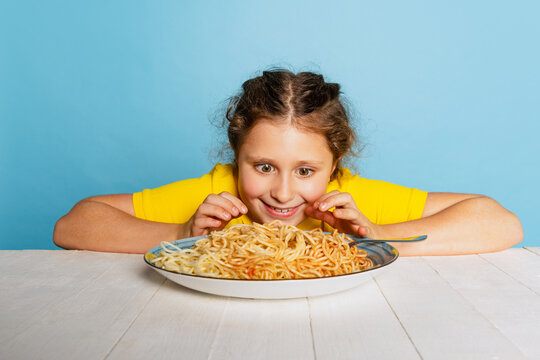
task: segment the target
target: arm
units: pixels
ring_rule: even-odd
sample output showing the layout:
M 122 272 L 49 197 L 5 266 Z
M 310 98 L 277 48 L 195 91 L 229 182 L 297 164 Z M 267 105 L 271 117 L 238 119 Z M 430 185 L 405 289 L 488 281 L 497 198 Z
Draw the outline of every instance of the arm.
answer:
M 91 197 L 79 202 L 64 216 L 57 221 L 54 229 L 53 240 L 56 245 L 68 249 L 83 249 L 97 251 L 115 252 L 142 253 L 164 241 L 172 241 L 182 237 L 185 232 L 185 224 L 173 224 L 154 222 L 140 219 L 135 217 L 131 194 L 117 194 Z
M 516 215 L 507 210 L 492 198 L 480 195 L 445 193 L 429 193 L 421 219 L 402 223 L 386 225 L 379 225 L 376 231 L 391 238 L 421 234 L 428 234 L 428 238 L 425 242 L 404 244 L 394 244 L 402 255 L 453 255 L 490 252 L 499 251 L 510 247 L 520 242 L 523 238 L 523 230 L 520 222 Z
M 56 245 L 68 249 L 83 249 L 96 251 L 138 253 L 142 253 L 160 244 L 161 241 L 171 241 L 192 236 L 207 235 L 210 231 L 222 229 L 233 218 L 245 214 L 248 210 L 240 200 L 225 191 L 219 194 L 210 194 L 199 207 L 194 215 L 186 223 L 178 224 L 164 223 L 144 220 L 135 217 L 133 206 L 132 194 L 122 194 L 95 196 L 83 200 L 76 204 L 68 214 L 59 219 L 55 226 L 53 240 Z
M 429 239 L 416 243 L 393 243 L 402 256 L 423 255 L 454 255 L 490 252 L 502 250 L 519 243 L 523 237 L 523 231 L 519 219 L 512 213 L 504 208 L 494 200 L 488 197 L 480 195 L 447 193 L 429 193 L 421 219 L 394 224 L 382 225 L 374 224 L 358 210 L 350 194 L 335 191 L 327 194 L 306 211 L 309 215 L 322 220 L 341 231 L 353 234 L 375 238 L 400 238 L 418 235 L 427 234 Z M 327 210 L 333 207 L 337 208 L 332 212 Z

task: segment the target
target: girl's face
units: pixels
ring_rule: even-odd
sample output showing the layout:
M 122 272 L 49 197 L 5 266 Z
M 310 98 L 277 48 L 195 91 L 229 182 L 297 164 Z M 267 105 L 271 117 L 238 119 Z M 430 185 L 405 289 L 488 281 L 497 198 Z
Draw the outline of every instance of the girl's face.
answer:
M 317 133 L 299 130 L 289 125 L 277 125 L 263 119 L 257 122 L 248 134 L 239 150 L 237 159 L 240 197 L 249 210 L 249 215 L 252 220 L 261 223 L 277 220 L 289 225 L 297 225 L 306 218 L 305 208 L 326 193 L 328 183 L 335 166 L 333 156 L 329 148 L 325 137 Z

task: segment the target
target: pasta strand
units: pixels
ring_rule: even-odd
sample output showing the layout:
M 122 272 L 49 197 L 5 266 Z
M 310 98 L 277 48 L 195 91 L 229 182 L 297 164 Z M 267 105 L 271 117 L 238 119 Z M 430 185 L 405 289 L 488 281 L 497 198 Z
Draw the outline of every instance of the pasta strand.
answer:
M 374 265 L 366 252 L 350 245 L 351 239 L 335 230 L 332 234 L 326 234 L 320 229 L 305 232 L 293 226 L 283 225 L 277 220 L 271 223 L 247 225 L 237 224 L 223 230 L 212 232 L 208 237 L 198 240 L 192 248 L 182 249 L 175 245 L 167 242 L 162 242 L 159 255 L 148 259 L 155 266 L 175 272 L 212 277 L 236 279 L 296 279 L 334 276 L 369 269 Z

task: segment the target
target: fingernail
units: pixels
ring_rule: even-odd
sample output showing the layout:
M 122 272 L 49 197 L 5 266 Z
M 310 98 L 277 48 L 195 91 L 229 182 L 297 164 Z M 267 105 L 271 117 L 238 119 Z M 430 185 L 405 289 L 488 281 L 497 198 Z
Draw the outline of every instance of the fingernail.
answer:
M 243 205 L 242 208 L 243 213 L 247 213 L 248 211 L 247 207 Z
M 225 219 L 229 219 L 230 218 L 230 214 L 228 213 L 223 213 L 223 215 Z
M 238 215 L 240 211 L 239 210 L 238 208 L 234 207 L 233 206 L 232 211 L 233 215 L 236 216 Z
M 327 205 L 323 203 L 323 204 L 320 205 L 320 209 L 321 211 L 325 211 L 327 209 Z

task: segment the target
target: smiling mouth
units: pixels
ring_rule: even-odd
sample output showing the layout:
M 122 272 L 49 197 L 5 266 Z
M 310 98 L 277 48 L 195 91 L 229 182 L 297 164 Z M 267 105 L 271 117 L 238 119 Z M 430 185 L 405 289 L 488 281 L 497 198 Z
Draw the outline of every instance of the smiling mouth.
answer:
M 263 202 L 268 212 L 272 215 L 276 217 L 288 217 L 292 216 L 297 212 L 301 205 L 295 206 L 296 207 L 284 208 L 280 208 L 269 205 L 264 202 Z

